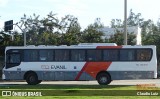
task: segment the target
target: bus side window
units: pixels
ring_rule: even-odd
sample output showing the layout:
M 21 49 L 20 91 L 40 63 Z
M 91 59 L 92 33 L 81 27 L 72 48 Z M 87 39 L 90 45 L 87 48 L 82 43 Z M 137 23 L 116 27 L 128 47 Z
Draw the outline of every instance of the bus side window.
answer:
M 118 50 L 104 50 L 103 53 L 103 60 L 106 61 L 118 61 Z
M 38 51 L 36 50 L 24 50 L 24 61 L 28 62 L 33 61 L 31 62 L 38 61 Z
M 101 60 L 102 51 L 100 50 L 87 50 L 87 60 L 90 61 L 101 61 L 102 59 Z
M 55 50 L 55 61 L 69 61 L 69 50 Z
M 146 49 L 148 50 L 144 49 L 142 50 L 137 50 L 137 60 L 140 61 L 149 61 L 151 58 L 151 50 Z
M 121 49 L 120 52 L 120 60 L 125 61 L 135 61 L 135 50 L 131 49 Z
M 71 50 L 71 61 L 84 61 L 85 59 L 85 50 Z
M 39 60 L 42 61 L 53 61 L 53 50 L 40 50 L 39 53 Z

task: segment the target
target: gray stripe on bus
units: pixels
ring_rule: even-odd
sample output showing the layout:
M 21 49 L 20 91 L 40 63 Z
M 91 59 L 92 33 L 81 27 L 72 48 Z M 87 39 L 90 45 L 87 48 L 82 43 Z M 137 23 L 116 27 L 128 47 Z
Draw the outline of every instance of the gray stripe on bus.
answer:
M 53 71 L 36 71 L 39 80 L 48 80 L 52 81 L 57 80 L 59 81 L 68 80 L 66 81 L 73 80 L 71 81 L 75 80 L 76 76 L 78 75 L 79 71 L 68 71 L 70 72 L 62 71 L 55 71 L 57 72 Z M 134 79 L 149 79 L 154 78 L 154 71 L 108 71 L 111 76 L 111 79 L 113 80 L 117 80 Z M 27 72 L 23 71 L 5 71 L 4 73 L 6 76 L 6 80 L 23 80 L 24 74 Z M 80 80 L 95 80 L 95 78 L 94 78 L 90 75 L 85 72 L 83 72 L 79 79 Z

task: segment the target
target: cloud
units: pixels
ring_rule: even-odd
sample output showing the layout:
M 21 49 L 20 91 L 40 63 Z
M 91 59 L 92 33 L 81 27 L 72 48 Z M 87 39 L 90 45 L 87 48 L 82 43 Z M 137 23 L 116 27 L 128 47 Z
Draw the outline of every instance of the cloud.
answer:
M 88 14 L 86 12 L 88 11 L 89 7 L 86 2 L 87 1 L 81 0 L 66 0 L 66 2 L 64 2 L 61 6 L 57 6 L 59 10 L 59 12 L 58 10 L 59 14 L 65 13 L 66 14 L 70 14 L 76 16 L 82 16 Z
M 158 19 L 159 15 L 159 8 L 160 0 L 128 0 L 128 10 L 129 8 L 133 9 L 133 12 L 137 13 L 141 13 L 145 20 L 146 20 L 150 19 L 155 21 L 155 23 Z
M 4 7 L 8 4 L 8 0 L 0 0 L 0 7 Z

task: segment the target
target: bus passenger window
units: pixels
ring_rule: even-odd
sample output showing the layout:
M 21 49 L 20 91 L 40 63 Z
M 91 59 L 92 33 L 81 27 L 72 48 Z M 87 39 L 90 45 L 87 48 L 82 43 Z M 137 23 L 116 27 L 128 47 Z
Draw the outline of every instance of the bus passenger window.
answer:
M 39 60 L 42 61 L 53 61 L 53 51 L 51 50 L 40 50 L 39 53 Z
M 69 50 L 55 50 L 55 61 L 69 61 Z
M 87 50 L 87 60 L 90 61 L 101 61 L 101 53 L 102 55 L 101 50 Z
M 135 61 L 135 50 L 129 49 L 123 49 L 121 50 L 120 51 L 120 60 L 125 61 Z
M 104 62 L 105 61 L 118 61 L 118 50 L 104 50 L 103 55 Z
M 24 61 L 28 62 L 33 61 L 31 62 L 35 61 L 38 61 L 38 51 L 36 50 L 24 50 Z
M 74 61 L 84 61 L 85 59 L 85 50 L 71 50 L 71 60 Z
M 137 50 L 137 60 L 140 61 L 149 61 L 150 60 L 152 55 L 151 54 L 151 50 L 146 49 L 148 50 L 144 49 L 142 50 Z

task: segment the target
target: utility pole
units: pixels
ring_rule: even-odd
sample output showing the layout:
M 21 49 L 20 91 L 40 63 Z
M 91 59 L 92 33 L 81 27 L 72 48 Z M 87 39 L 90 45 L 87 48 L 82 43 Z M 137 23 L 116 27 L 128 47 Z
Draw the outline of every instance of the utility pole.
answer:
M 23 30 L 18 24 L 19 23 L 13 24 L 19 27 L 18 28 L 24 33 L 24 46 L 26 46 L 26 30 Z
M 19 23 L 13 24 L 13 20 L 8 20 L 10 21 L 6 21 L 4 24 L 4 31 L 7 32 L 8 32 L 8 31 L 13 29 L 13 25 L 19 26 L 18 27 L 24 34 L 24 46 L 26 46 L 26 31 L 21 28 L 18 24 Z
M 24 30 L 23 34 L 24 32 L 24 46 L 26 46 L 26 31 Z
M 124 45 L 127 45 L 127 0 L 124 0 Z

